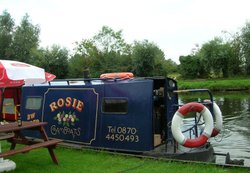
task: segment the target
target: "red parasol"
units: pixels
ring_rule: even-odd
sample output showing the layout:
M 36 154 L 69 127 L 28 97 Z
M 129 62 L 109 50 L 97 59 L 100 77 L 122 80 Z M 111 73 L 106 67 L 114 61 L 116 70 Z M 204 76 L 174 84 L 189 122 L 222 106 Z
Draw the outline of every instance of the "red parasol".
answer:
M 22 62 L 7 60 L 0 60 L 0 87 L 10 87 L 21 86 L 25 84 L 29 85 L 31 84 L 40 83 L 44 83 L 44 82 L 53 80 L 56 76 L 52 74 L 45 72 L 44 69 L 28 64 Z

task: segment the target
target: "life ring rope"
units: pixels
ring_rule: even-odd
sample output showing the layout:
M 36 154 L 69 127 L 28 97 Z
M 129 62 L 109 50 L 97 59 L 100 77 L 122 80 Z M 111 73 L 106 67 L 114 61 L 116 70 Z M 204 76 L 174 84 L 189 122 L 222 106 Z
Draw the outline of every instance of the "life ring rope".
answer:
M 205 144 L 210 137 L 212 133 L 213 129 L 213 118 L 211 112 L 202 104 L 195 102 L 190 102 L 180 107 L 174 115 L 172 121 L 171 128 L 174 139 L 180 144 L 186 147 L 193 148 L 199 147 Z M 205 122 L 205 127 L 203 133 L 198 137 L 194 139 L 187 139 L 181 131 L 181 127 L 180 127 L 183 122 L 183 118 L 190 112 L 196 112 L 200 113 L 203 118 Z

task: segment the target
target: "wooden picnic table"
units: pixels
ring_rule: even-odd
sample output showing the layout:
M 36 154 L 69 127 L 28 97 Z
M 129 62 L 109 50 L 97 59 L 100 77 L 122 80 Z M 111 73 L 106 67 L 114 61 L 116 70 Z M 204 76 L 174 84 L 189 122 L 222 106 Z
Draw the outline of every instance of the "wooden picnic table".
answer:
M 29 121 L 25 122 L 23 121 L 21 127 L 20 125 L 19 127 L 17 122 L 10 123 L 8 124 L 0 125 L 0 133 L 4 133 L 9 134 L 13 133 L 13 135 L 9 135 L 4 139 L 6 140 L 11 143 L 11 145 L 10 150 L 0 153 L 0 158 L 9 156 L 20 153 L 26 153 L 31 150 L 39 148 L 44 147 L 48 148 L 49 153 L 52 159 L 55 164 L 59 164 L 58 160 L 54 152 L 54 149 L 59 142 L 63 141 L 59 139 L 49 139 L 44 128 L 44 126 L 48 123 L 46 122 L 33 122 Z M 40 140 L 36 140 L 29 138 L 24 135 L 23 131 L 37 131 L 41 134 L 41 138 Z M 19 148 L 16 148 L 16 144 L 24 144 L 24 146 Z

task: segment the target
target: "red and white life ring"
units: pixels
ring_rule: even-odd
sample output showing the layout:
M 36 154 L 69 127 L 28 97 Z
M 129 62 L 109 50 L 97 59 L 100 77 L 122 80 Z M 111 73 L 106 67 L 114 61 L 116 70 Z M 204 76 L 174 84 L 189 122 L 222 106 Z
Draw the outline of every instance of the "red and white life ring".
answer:
M 180 144 L 186 147 L 192 148 L 199 147 L 205 144 L 210 137 L 212 133 L 213 129 L 213 119 L 212 115 L 208 109 L 203 105 L 199 103 L 195 102 L 191 102 L 184 105 L 177 110 L 173 117 L 172 122 L 171 128 L 174 139 Z M 181 127 L 179 126 L 183 123 L 183 119 L 189 112 L 196 112 L 200 113 L 203 118 L 205 122 L 205 127 L 203 132 L 199 137 L 192 139 L 186 138 L 181 131 Z
M 134 74 L 130 72 L 119 72 L 115 73 L 107 73 L 100 75 L 100 78 L 119 78 L 124 79 L 133 78 L 134 76 Z
M 223 125 L 222 113 L 218 105 L 214 102 L 213 103 L 213 110 L 215 117 L 215 126 L 214 128 L 211 136 L 213 137 L 219 134 L 219 133 L 222 129 Z
M 218 105 L 213 101 L 213 110 L 215 121 L 215 123 L 214 128 L 212 132 L 211 137 L 214 137 L 219 134 L 219 133 L 222 129 L 223 125 L 222 113 Z M 212 103 L 211 102 L 210 100 L 204 100 L 204 102 L 208 103 Z M 204 125 L 202 125 L 201 128 L 204 129 Z

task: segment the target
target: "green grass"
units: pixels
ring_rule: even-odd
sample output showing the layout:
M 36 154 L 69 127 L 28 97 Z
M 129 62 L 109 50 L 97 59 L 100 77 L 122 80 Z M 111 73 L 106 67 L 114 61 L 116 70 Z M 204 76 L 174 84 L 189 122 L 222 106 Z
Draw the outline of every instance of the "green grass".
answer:
M 182 80 L 178 81 L 178 85 L 179 89 L 189 89 L 204 88 L 209 89 L 215 91 L 225 91 L 244 90 L 250 90 L 250 78 L 233 78 L 231 79 L 226 79 L 200 80 Z
M 148 159 L 145 159 L 108 153 L 108 152 L 83 149 L 79 150 L 75 149 L 70 149 L 59 146 L 54 150 L 60 163 L 59 165 L 55 165 L 52 161 L 46 148 L 44 148 L 30 151 L 29 153 L 15 155 L 7 158 L 13 160 L 17 165 L 16 169 L 11 173 L 17 172 L 24 173 L 22 172 L 33 173 L 71 173 L 69 172 L 80 173 L 146 173 L 159 173 L 163 172 L 170 173 L 181 173 L 185 172 L 200 173 L 234 173 L 249 172 L 250 170 L 246 168 L 229 168 L 212 165 L 197 163 L 187 163 L 168 161 Z M 8 150 L 9 144 L 2 142 L 3 150 Z

